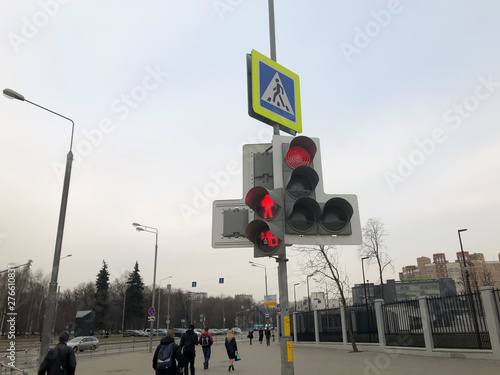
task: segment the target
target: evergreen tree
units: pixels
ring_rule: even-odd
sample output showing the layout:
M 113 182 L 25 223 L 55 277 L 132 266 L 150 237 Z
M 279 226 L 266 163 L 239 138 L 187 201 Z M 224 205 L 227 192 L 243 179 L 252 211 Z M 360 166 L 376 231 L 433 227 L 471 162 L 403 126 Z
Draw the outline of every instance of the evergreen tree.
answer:
M 144 316 L 143 295 L 144 290 L 144 286 L 137 261 L 136 261 L 133 272 L 130 273 L 127 281 L 128 287 L 126 293 L 125 325 L 126 327 L 128 321 L 132 321 L 134 326 L 139 324 Z
M 102 330 L 107 328 L 105 325 L 105 318 L 109 305 L 109 273 L 107 264 L 103 259 L 102 267 L 97 275 L 96 284 L 96 292 L 94 296 L 94 305 L 95 317 L 93 327 L 94 325 L 94 330 Z

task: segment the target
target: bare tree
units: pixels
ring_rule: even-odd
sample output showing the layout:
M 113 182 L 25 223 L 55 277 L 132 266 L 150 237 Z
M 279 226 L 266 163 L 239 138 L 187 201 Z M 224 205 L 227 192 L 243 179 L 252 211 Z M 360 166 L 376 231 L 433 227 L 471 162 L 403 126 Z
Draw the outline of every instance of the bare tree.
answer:
M 348 312 L 346 295 L 349 290 L 348 279 L 346 274 L 342 270 L 339 265 L 340 255 L 336 248 L 332 246 L 319 245 L 318 247 L 311 246 L 297 247 L 298 251 L 305 255 L 304 259 L 301 264 L 302 268 L 305 273 L 318 275 L 321 282 L 328 280 L 334 282 L 337 288 L 342 304 L 346 319 L 347 328 L 351 343 L 353 352 L 359 352 L 353 334 Z
M 383 272 L 388 267 L 393 267 L 391 258 L 385 251 L 385 239 L 388 235 L 385 229 L 385 227 L 381 220 L 376 218 L 370 218 L 362 229 L 363 239 L 363 244 L 358 249 L 358 255 L 361 257 L 369 257 L 368 263 L 377 263 L 380 280 L 381 297 L 384 299 L 384 291 Z

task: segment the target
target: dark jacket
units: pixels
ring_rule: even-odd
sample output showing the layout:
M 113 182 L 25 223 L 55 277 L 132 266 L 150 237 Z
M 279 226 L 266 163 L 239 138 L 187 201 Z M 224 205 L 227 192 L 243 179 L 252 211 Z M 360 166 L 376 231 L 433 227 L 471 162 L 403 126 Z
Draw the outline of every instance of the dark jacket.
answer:
M 43 360 L 40 366 L 38 371 L 38 375 L 56 375 L 60 374 L 59 364 L 64 368 L 68 375 L 74 375 L 76 367 L 76 360 L 75 355 L 73 350 L 67 346 L 65 342 L 60 342 L 57 346 L 49 350 L 49 351 Z
M 193 354 L 195 353 L 195 346 L 198 345 L 198 335 L 191 329 L 189 329 L 182 335 L 180 343 L 180 346 L 184 353 L 188 353 Z
M 271 336 L 271 331 L 268 329 L 266 329 L 265 332 L 266 339 L 269 339 Z
M 173 337 L 168 336 L 163 337 L 155 351 L 153 358 L 153 368 L 156 372 L 157 375 L 177 375 L 177 367 L 183 368 L 185 365 L 185 359 L 181 352 L 180 346 L 176 344 Z M 171 343 L 173 343 L 173 358 L 174 360 L 171 366 L 167 370 L 156 371 L 157 365 L 157 359 L 159 350 L 162 345 L 167 345 Z
M 236 357 L 236 353 L 238 350 L 235 338 L 233 337 L 229 342 L 226 336 L 225 342 L 225 345 L 226 349 L 229 359 L 235 358 Z

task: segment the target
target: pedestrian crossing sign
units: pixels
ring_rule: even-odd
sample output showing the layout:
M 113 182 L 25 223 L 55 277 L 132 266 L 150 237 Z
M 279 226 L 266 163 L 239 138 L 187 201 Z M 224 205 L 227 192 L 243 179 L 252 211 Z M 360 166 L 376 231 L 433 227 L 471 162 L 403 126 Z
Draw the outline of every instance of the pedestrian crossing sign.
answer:
M 276 123 L 280 125 L 280 129 L 294 135 L 302 132 L 302 125 L 300 99 L 300 93 L 299 76 L 276 62 L 256 51 L 252 49 L 251 58 L 251 66 L 249 66 L 249 115 L 273 126 Z

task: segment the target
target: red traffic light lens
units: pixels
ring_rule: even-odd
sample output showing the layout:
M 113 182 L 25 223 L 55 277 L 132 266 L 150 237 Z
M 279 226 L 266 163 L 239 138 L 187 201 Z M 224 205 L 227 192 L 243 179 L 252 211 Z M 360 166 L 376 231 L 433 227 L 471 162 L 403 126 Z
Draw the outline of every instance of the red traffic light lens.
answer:
M 256 244 L 261 251 L 265 253 L 273 253 L 277 249 L 280 244 L 280 241 L 278 237 L 274 236 L 268 228 L 263 228 L 258 234 L 257 232 Z
M 309 166 L 311 162 L 311 157 L 309 153 L 305 148 L 297 146 L 292 146 L 288 151 L 285 157 L 286 163 L 293 169 L 294 169 L 300 166 Z
M 258 215 L 262 218 L 266 220 L 272 220 L 277 214 L 279 210 L 279 206 L 271 199 L 269 194 L 265 194 L 257 203 L 255 208 Z

